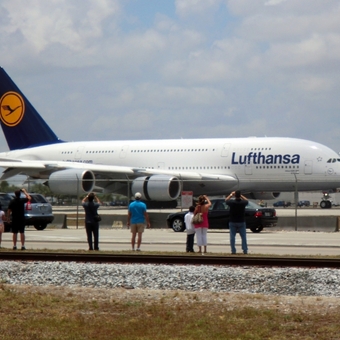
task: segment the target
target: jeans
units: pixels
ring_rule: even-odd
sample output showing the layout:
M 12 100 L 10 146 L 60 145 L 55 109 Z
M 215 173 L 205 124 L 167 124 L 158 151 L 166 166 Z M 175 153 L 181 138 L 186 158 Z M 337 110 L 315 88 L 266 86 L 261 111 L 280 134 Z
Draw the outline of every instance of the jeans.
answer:
M 186 252 L 194 252 L 194 241 L 195 233 L 191 234 L 187 234 L 186 248 Z
M 232 255 L 236 253 L 235 240 L 236 233 L 239 233 L 242 241 L 242 249 L 244 254 L 248 253 L 247 243 L 246 232 L 246 226 L 245 222 L 229 222 L 230 236 L 230 243 Z
M 99 226 L 98 222 L 93 222 L 95 223 L 86 223 L 86 231 L 89 248 L 89 250 L 93 250 L 94 247 L 94 250 L 99 250 Z M 92 236 L 93 234 L 94 242 L 94 246 L 93 248 L 92 240 Z

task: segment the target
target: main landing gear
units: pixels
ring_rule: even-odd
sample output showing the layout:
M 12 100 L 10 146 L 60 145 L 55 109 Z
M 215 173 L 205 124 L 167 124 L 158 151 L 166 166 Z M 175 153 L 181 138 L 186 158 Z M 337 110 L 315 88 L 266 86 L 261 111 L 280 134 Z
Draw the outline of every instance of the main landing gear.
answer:
M 330 201 L 321 201 L 320 203 L 320 207 L 323 209 L 328 209 L 332 207 L 332 202 Z
M 330 193 L 324 192 L 323 194 L 322 201 L 320 203 L 320 207 L 323 209 L 328 209 L 332 208 L 332 204 L 331 197 L 329 194 Z

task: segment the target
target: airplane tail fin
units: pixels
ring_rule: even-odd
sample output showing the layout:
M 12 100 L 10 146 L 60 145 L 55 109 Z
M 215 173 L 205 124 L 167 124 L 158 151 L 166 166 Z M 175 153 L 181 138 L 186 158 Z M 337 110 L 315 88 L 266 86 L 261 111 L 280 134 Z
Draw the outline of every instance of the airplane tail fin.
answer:
M 4 70 L 4 69 L 0 67 L 0 115 L 1 125 L 10 150 L 23 149 L 31 147 L 62 142 L 54 133 L 23 94 Z

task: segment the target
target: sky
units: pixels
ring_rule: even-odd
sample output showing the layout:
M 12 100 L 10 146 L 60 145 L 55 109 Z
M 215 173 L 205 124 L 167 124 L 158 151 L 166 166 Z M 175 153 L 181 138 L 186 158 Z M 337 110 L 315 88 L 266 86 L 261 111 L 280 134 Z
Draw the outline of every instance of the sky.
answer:
M 60 139 L 70 141 L 246 137 L 289 137 L 313 140 L 340 152 L 340 99 L 340 2 L 335 0 L 54 0 L 0 0 L 0 63 Z M 0 132 L 0 151 L 8 150 L 6 141 Z

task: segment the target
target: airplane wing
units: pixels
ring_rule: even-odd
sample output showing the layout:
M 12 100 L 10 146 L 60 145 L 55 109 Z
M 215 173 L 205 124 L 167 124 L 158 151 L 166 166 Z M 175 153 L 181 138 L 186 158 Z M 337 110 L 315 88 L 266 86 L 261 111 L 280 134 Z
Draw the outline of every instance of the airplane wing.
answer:
M 80 176 L 82 171 L 88 171 L 92 172 L 96 183 L 95 185 L 97 189 L 102 190 L 106 189 L 110 186 L 113 191 L 118 190 L 123 186 L 117 183 L 113 184 L 112 180 L 121 180 L 122 183 L 129 181 L 133 183 L 135 179 L 141 178 L 148 183 L 150 178 L 164 182 L 171 181 L 175 178 L 182 183 L 182 190 L 188 190 L 198 192 L 201 190 L 208 194 L 223 189 L 228 190 L 233 188 L 238 184 L 238 180 L 235 176 L 226 174 L 223 175 L 203 173 L 192 171 L 186 171 L 138 168 L 122 166 L 118 166 L 73 162 L 38 160 L 21 160 L 0 158 L 0 167 L 5 168 L 0 179 L 5 180 L 19 174 L 25 175 L 37 179 L 48 179 L 50 184 L 53 176 L 58 186 L 63 185 L 65 181 L 69 179 L 68 175 L 57 179 L 57 175 L 68 172 L 76 176 L 76 172 Z M 143 181 L 139 181 L 136 188 L 143 189 Z
M 184 180 L 214 180 L 229 181 L 233 182 L 237 180 L 233 175 L 217 175 L 194 172 L 185 172 L 156 169 L 150 169 L 119 166 L 105 165 L 77 162 L 49 161 L 6 159 L 2 158 L 0 161 L 0 167 L 5 168 L 0 179 L 4 180 L 18 174 L 28 174 L 37 173 L 35 177 L 41 177 L 37 174 L 41 173 L 43 178 L 48 174 L 58 171 L 69 169 L 80 169 L 93 171 L 94 173 L 107 176 L 107 178 L 116 178 L 122 175 L 127 176 L 131 176 L 132 178 L 141 176 L 164 175 L 175 176 Z
M 74 162 L 45 161 L 29 160 L 0 159 L 0 167 L 5 168 L 2 175 L 0 179 L 4 180 L 14 176 L 18 174 L 22 174 L 38 178 L 44 178 L 54 172 L 68 169 L 89 170 L 101 174 L 112 174 L 107 178 L 115 177 L 115 175 L 133 175 L 134 171 L 130 167 L 118 166 L 114 166 L 95 164 L 82 163 Z

